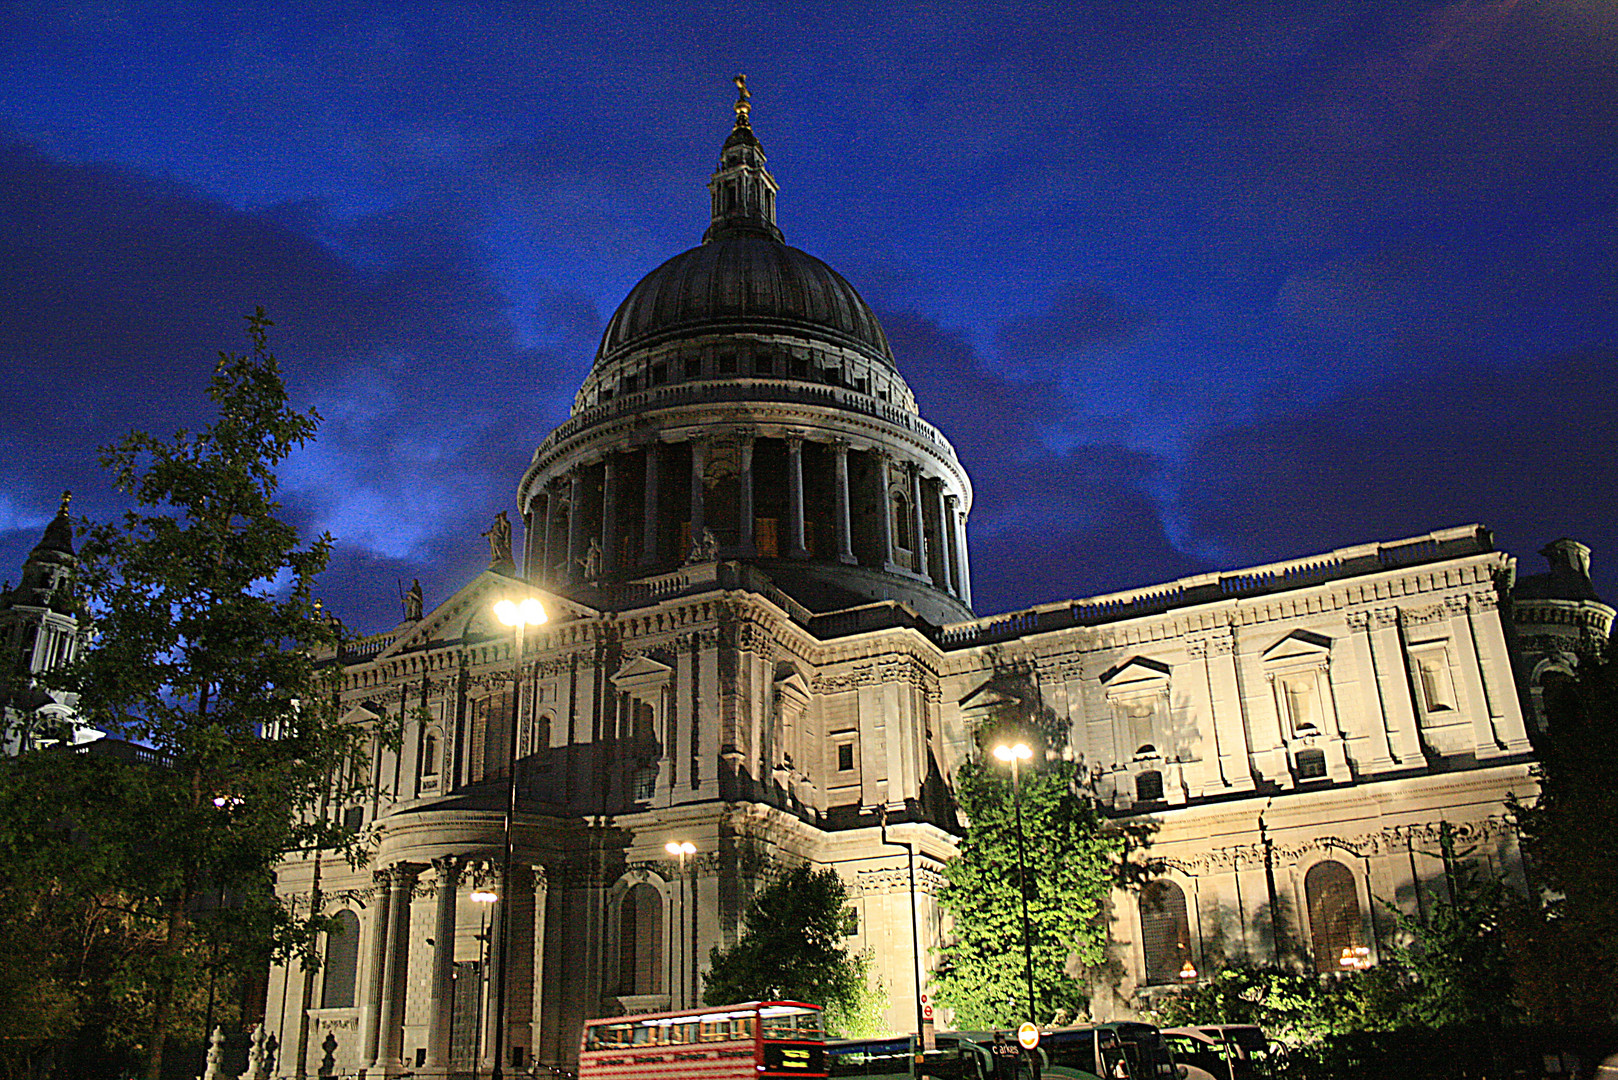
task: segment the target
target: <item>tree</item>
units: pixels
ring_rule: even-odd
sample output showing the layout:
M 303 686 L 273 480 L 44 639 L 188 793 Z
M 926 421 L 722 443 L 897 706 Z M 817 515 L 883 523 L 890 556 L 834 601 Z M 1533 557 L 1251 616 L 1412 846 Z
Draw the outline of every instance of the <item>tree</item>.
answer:
M 1536 738 L 1538 797 L 1533 803 L 1516 802 L 1513 807 L 1533 887 L 1541 894 L 1508 913 L 1507 936 L 1521 1003 L 1532 1020 L 1591 1025 L 1608 1024 L 1618 1017 L 1618 787 L 1612 783 L 1612 763 L 1618 755 L 1618 662 L 1584 656 L 1574 677 L 1552 676 L 1543 683 L 1547 729 Z
M 1070 970 L 1097 967 L 1105 960 L 1107 898 L 1119 872 L 1124 846 L 1123 834 L 1104 832 L 1099 813 L 1079 791 L 1079 771 L 1074 763 L 1057 758 L 1020 776 L 1023 826 L 1028 841 L 1026 875 L 1038 1022 L 1077 1017 L 1087 1006 L 1086 996 Z M 942 949 L 942 963 L 932 982 L 938 1004 L 954 1010 L 955 1025 L 962 1028 L 1005 1027 L 1027 1018 L 1022 924 L 1018 890 L 1018 851 L 1011 780 L 1006 772 L 972 760 L 963 765 L 956 776 L 956 797 L 969 825 L 957 858 L 948 863 L 939 902 L 954 919 L 954 940 Z
M 355 849 L 357 838 L 345 835 L 321 812 L 327 800 L 340 800 L 359 782 L 369 732 L 337 722 L 332 674 L 317 658 L 335 645 L 335 626 L 321 611 L 311 589 L 331 549 L 329 536 L 303 545 L 294 527 L 278 518 L 276 466 L 314 435 L 319 416 L 291 410 L 278 363 L 267 347 L 268 320 L 261 309 L 249 318 L 250 353 L 222 353 L 207 392 L 219 415 L 198 433 L 179 432 L 167 441 L 138 431 L 102 451 L 102 462 L 136 506 L 120 522 L 89 525 L 78 571 L 91 647 L 59 677 L 62 687 L 76 692 L 84 720 L 154 749 L 164 765 L 88 770 L 66 754 L 19 778 L 41 783 L 40 771 L 57 777 L 61 785 L 57 830 L 62 841 L 95 857 L 61 870 L 75 894 L 129 922 L 130 936 L 145 942 L 122 959 L 120 982 L 141 1005 L 136 1042 L 153 1080 L 162 1072 L 165 1041 L 217 948 L 306 944 L 321 925 L 316 909 L 300 923 L 267 900 L 272 866 L 286 852 L 315 848 Z M 234 905 L 211 904 L 229 887 L 249 902 Z
M 734 946 L 727 950 L 715 946 L 710 954 L 711 970 L 704 985 L 704 1003 L 714 1005 L 750 1000 L 780 999 L 799 1000 L 824 1006 L 827 1031 L 848 1037 L 874 1033 L 884 996 L 868 984 L 870 955 L 851 954 L 844 943 L 844 909 L 848 899 L 847 889 L 835 871 L 798 866 L 755 893 L 745 912 L 745 928 Z
M 1511 1012 L 1513 982 L 1502 919 L 1511 896 L 1497 877 L 1483 875 L 1465 853 L 1457 854 L 1452 836 L 1446 824 L 1440 838 L 1448 897 L 1431 904 L 1424 920 L 1389 905 L 1405 942 L 1392 948 L 1391 964 L 1405 974 L 1403 992 L 1398 998 L 1398 1026 L 1499 1025 Z

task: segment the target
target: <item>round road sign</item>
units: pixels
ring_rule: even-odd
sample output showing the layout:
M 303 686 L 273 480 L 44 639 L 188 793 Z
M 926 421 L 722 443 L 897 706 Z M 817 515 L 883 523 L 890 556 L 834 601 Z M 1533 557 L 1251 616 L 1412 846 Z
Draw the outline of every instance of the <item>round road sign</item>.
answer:
M 1020 1046 L 1026 1050 L 1033 1050 L 1039 1045 L 1040 1035 L 1037 1026 L 1030 1022 L 1023 1022 L 1017 1030 L 1017 1039 Z

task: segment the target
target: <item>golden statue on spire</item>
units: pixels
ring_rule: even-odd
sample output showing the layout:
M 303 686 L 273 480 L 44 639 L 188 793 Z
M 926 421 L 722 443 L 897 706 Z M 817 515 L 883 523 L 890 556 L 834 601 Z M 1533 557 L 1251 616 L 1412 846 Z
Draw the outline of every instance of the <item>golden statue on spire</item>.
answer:
M 737 74 L 733 80 L 738 90 L 738 98 L 734 106 L 737 118 L 736 123 L 737 127 L 749 126 L 750 96 L 746 83 L 746 74 Z

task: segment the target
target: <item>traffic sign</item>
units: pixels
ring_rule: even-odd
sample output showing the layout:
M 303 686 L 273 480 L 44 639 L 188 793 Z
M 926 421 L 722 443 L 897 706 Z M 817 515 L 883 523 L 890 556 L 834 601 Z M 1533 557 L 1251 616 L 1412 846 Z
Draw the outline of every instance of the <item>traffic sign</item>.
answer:
M 1034 1050 L 1040 1043 L 1040 1034 L 1036 1025 L 1031 1022 L 1022 1022 L 1017 1031 L 1017 1039 L 1020 1046 L 1026 1050 Z

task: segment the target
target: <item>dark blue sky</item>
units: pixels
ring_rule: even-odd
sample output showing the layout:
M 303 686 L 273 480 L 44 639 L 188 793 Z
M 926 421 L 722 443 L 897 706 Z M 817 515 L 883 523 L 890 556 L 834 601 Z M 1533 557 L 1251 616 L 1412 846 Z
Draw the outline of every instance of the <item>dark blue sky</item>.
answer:
M 924 413 L 952 438 L 974 479 L 973 566 L 980 614 L 1480 521 L 1534 573 L 1542 543 L 1569 534 L 1594 545 L 1599 588 L 1618 595 L 1618 421 L 1618 8 L 1605 0 L 1428 4 L 1279 3 L 1048 5 L 806 3 L 590 4 L 119 4 L 5 4 L 0 25 L 0 575 L 12 578 L 66 486 L 92 516 L 118 510 L 94 451 L 130 429 L 196 425 L 216 349 L 244 347 L 242 315 L 264 304 L 295 399 L 324 413 L 320 441 L 286 469 L 288 511 L 339 541 L 325 591 L 348 622 L 373 630 L 396 619 L 396 582 L 420 575 L 431 604 L 484 565 L 486 521 L 508 507 L 530 452 L 566 414 L 606 318 L 639 276 L 699 239 L 707 217 L 706 181 L 731 122 L 732 74 L 747 71 L 787 239 L 839 268 L 877 309 Z

